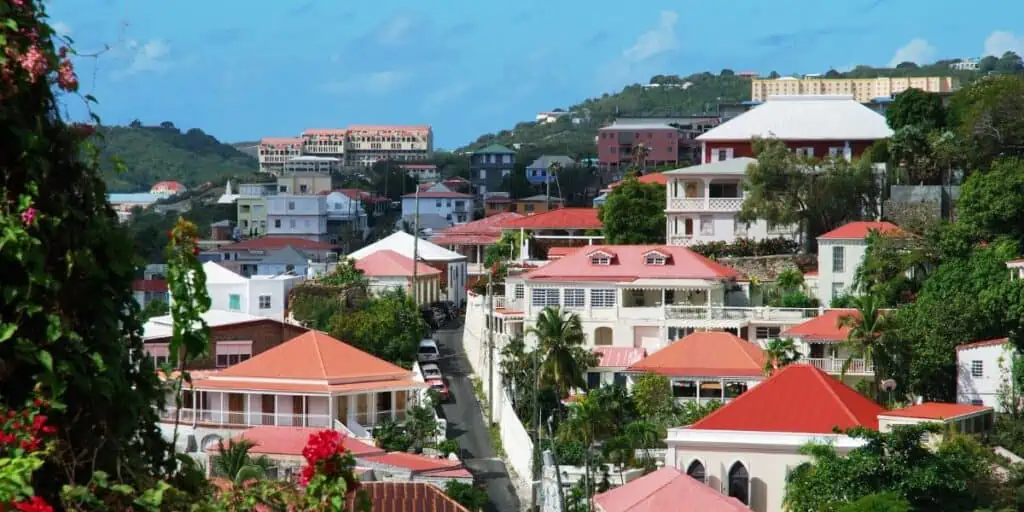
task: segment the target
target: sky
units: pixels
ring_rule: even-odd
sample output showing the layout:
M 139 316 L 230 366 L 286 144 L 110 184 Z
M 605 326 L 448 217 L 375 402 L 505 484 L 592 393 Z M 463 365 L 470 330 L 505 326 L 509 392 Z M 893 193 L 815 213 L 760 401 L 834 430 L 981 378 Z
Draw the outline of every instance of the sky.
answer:
M 374 0 L 366 3 L 336 0 L 51 0 L 47 7 L 54 28 L 74 41 L 83 94 L 95 95 L 99 103 L 91 109 L 107 124 L 172 122 L 181 129 L 197 127 L 226 142 L 298 135 L 303 129 L 344 127 L 351 124 L 428 124 L 434 127 L 435 147 L 453 149 L 468 144 L 483 134 L 511 128 L 519 121 L 532 121 L 537 112 L 568 106 L 662 74 L 684 75 L 727 68 L 737 71 L 812 73 L 864 64 L 880 66 L 906 61 L 932 62 L 940 58 L 978 57 L 1013 50 L 1024 55 L 1024 3 L 1001 0 L 778 0 L 774 2 L 747 0 L 644 0 L 637 3 L 605 0 L 429 1 Z M 69 116 L 81 117 L 87 112 L 80 97 L 65 100 Z

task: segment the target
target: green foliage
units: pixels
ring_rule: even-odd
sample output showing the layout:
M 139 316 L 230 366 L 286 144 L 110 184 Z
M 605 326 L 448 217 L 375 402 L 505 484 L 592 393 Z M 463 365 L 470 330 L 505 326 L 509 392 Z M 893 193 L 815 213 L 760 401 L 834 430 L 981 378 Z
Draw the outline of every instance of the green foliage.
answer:
M 996 160 L 990 170 L 972 173 L 962 187 L 957 207 L 959 221 L 985 239 L 993 239 L 998 236 L 1007 235 L 1019 241 L 1024 241 L 1024 160 L 1013 158 Z
M 910 301 L 917 295 L 931 267 L 937 263 L 934 252 L 927 240 L 921 237 L 892 236 L 873 231 L 866 238 L 867 246 L 864 257 L 855 272 L 854 289 L 861 293 L 868 293 L 877 297 L 886 308 Z M 844 296 L 842 303 L 849 304 L 849 299 Z M 849 307 L 836 305 L 836 299 L 831 307 Z
M 694 400 L 685 402 L 675 410 L 674 415 L 675 417 L 674 426 L 683 425 L 689 425 L 696 422 L 720 408 L 724 404 L 720 401 L 716 400 L 710 400 L 701 404 Z
M 732 242 L 716 241 L 702 243 L 689 246 L 689 249 L 702 255 L 711 258 L 763 256 L 793 254 L 799 252 L 800 246 L 796 241 L 780 237 L 760 240 L 755 240 L 747 238 L 738 238 Z
M 630 244 L 665 244 L 665 203 L 666 191 L 664 186 L 653 183 L 642 183 L 632 175 L 606 195 L 608 199 L 600 207 L 598 216 L 603 225 L 606 243 L 619 245 Z
M 212 474 L 228 479 L 235 485 L 243 485 L 249 481 L 265 478 L 272 464 L 267 455 L 256 458 L 250 457 L 250 451 L 255 445 L 251 442 L 243 439 L 239 441 L 230 440 L 226 446 L 222 441 L 218 441 L 218 453 L 210 459 Z
M 400 290 L 388 290 L 376 296 L 360 301 L 354 310 L 345 310 L 340 303 L 331 319 L 329 331 L 332 336 L 380 358 L 407 368 L 415 362 L 419 341 L 427 337 L 428 328 L 415 302 Z
M 838 512 L 910 512 L 911 508 L 906 499 L 893 492 L 878 493 L 866 495 L 857 500 L 842 507 Z
M 101 161 L 103 177 L 112 190 L 130 192 L 148 191 L 157 181 L 168 180 L 178 181 L 190 189 L 209 181 L 218 182 L 228 177 L 252 175 L 258 171 L 257 159 L 221 142 L 196 127 L 183 133 L 172 126 L 102 127 L 97 132 L 97 145 L 101 151 Z M 123 172 L 118 172 L 115 159 L 123 164 Z
M 651 373 L 646 373 L 634 378 L 633 382 L 632 395 L 636 403 L 636 408 L 641 417 L 653 419 L 666 418 L 672 413 L 674 406 L 674 400 L 672 394 L 671 383 L 667 377 Z
M 767 304 L 772 307 L 801 308 L 815 308 L 819 306 L 818 300 L 807 295 L 805 291 L 801 290 L 778 293 L 771 293 L 768 299 Z
M 151 208 L 146 210 L 136 209 L 126 225 L 128 233 L 134 245 L 136 254 L 146 263 L 162 261 L 162 253 L 168 242 L 168 233 L 177 221 L 178 216 L 171 213 L 160 213 Z M 223 220 L 228 220 L 234 223 L 237 219 L 237 210 L 234 204 L 207 204 L 201 199 L 188 200 L 188 211 L 183 212 L 180 217 L 195 224 L 200 237 L 210 236 L 210 224 Z
M 538 385 L 551 386 L 557 393 L 559 397 L 567 397 L 572 389 L 581 389 L 586 387 L 585 371 L 597 364 L 597 356 L 584 346 L 585 339 L 578 314 L 563 311 L 556 307 L 549 307 L 542 310 L 535 325 L 526 330 L 526 334 L 536 336 L 540 355 L 540 371 L 538 377 Z
M 367 292 L 369 285 L 368 279 L 365 277 L 364 272 L 355 266 L 355 260 L 349 258 L 345 258 L 339 262 L 332 272 L 320 278 L 318 282 L 326 286 L 337 287 L 345 289 L 355 290 L 363 294 Z
M 166 315 L 169 313 L 169 307 L 167 303 L 161 300 L 151 300 L 142 310 L 140 313 L 140 320 L 147 321 L 151 318 Z
M 496 243 L 486 247 L 484 257 L 484 266 L 490 268 L 496 264 L 507 261 L 518 259 L 522 243 L 522 237 L 520 233 L 515 231 L 505 231 Z
M 474 485 L 453 480 L 445 482 L 444 493 L 471 511 L 476 512 L 482 510 L 489 502 L 488 496 L 485 490 L 479 487 Z
M 822 512 L 839 511 L 866 496 L 883 493 L 892 493 L 907 500 L 912 510 L 972 511 L 992 504 L 995 481 L 985 448 L 972 438 L 957 436 L 942 441 L 934 452 L 920 442 L 923 432 L 935 431 L 934 427 L 916 426 L 898 426 L 890 434 L 859 428 L 848 431 L 849 436 L 866 440 L 867 444 L 852 450 L 845 456 L 840 456 L 831 445 L 809 444 L 800 450 L 813 460 L 794 469 L 788 479 L 785 499 L 788 510 L 795 512 Z M 864 507 L 873 502 L 875 508 L 856 508 L 852 510 L 877 510 L 886 500 L 872 499 L 859 504 Z M 899 510 L 894 503 L 884 510 Z
M 460 447 L 457 441 L 453 439 L 447 439 L 442 441 L 437 444 L 436 449 L 443 455 L 441 456 L 447 457 L 451 454 L 460 455 Z
M 890 127 L 894 130 L 898 130 L 906 126 L 914 125 L 929 130 L 944 127 L 947 120 L 947 114 L 940 94 L 927 92 L 915 88 L 911 88 L 897 95 L 892 103 L 885 112 L 886 119 Z
M 952 97 L 949 108 L 952 119 L 960 134 L 969 144 L 969 155 L 974 168 L 987 169 L 995 159 L 1002 157 L 1024 157 L 1024 104 L 1021 100 L 1024 96 L 1024 76 L 1016 75 L 1003 75 L 977 81 L 968 87 L 964 87 Z
M 416 179 L 404 171 L 400 166 L 409 162 L 397 162 L 390 160 L 381 160 L 374 163 L 368 171 L 370 179 L 370 187 L 375 193 L 392 201 L 400 201 L 403 195 L 415 192 L 417 185 Z
M 788 267 L 777 275 L 775 281 L 775 285 L 780 289 L 785 291 L 798 290 L 802 289 L 804 282 L 804 277 L 802 272 L 796 267 Z
M 381 448 L 387 451 L 391 451 L 406 452 L 412 445 L 412 441 L 410 437 L 403 426 L 394 422 L 390 418 L 386 418 L 374 428 L 373 437 Z
M 525 425 L 534 426 L 536 421 L 545 419 L 559 408 L 559 396 L 551 386 L 537 386 L 541 357 L 541 353 L 537 351 L 526 351 L 523 337 L 515 337 L 501 349 L 498 368 L 517 415 Z
M 783 338 L 779 339 L 771 339 L 765 347 L 765 358 L 764 371 L 765 375 L 770 375 L 775 371 L 800 360 L 801 354 L 797 349 L 796 345 L 793 339 L 789 338 Z

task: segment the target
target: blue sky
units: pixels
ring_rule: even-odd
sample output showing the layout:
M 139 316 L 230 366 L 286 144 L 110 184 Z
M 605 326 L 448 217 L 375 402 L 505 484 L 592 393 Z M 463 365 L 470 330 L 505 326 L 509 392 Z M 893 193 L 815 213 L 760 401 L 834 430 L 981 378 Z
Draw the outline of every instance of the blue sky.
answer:
M 137 118 L 150 125 L 169 119 L 181 128 L 198 127 L 225 141 L 251 140 L 264 136 L 294 136 L 307 127 L 341 127 L 351 124 L 432 124 L 437 147 L 455 148 L 483 134 L 509 128 L 541 111 L 572 104 L 660 74 L 678 74 L 725 69 L 806 73 L 907 60 L 927 62 L 942 58 L 978 56 L 1013 49 L 1024 54 L 1024 3 L 1001 0 L 779 0 L 773 4 L 751 0 L 680 1 L 520 0 L 515 2 L 455 0 L 412 1 L 266 0 L 51 0 L 48 11 L 56 28 L 72 37 L 79 52 L 100 55 L 78 59 L 82 90 L 100 99 L 96 110 L 106 124 L 125 124 Z M 80 117 L 82 110 L 74 99 L 68 102 L 70 114 Z

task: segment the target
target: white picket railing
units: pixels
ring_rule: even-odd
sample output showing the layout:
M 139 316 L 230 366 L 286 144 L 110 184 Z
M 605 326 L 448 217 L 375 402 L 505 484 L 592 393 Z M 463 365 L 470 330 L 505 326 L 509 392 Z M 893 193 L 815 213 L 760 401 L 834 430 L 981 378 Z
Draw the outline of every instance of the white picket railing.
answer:
M 801 362 L 811 365 L 828 373 L 837 374 L 841 373 L 846 360 L 839 358 L 804 358 Z M 850 363 L 850 365 L 846 372 L 847 375 L 874 375 L 873 364 L 863 359 L 853 359 Z

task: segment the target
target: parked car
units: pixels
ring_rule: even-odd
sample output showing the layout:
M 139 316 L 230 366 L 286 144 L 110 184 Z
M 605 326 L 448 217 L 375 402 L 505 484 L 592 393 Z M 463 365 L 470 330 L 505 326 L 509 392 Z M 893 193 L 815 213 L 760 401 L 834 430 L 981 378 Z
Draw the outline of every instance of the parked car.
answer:
M 425 363 L 421 365 L 421 369 L 423 376 L 425 380 L 435 379 L 439 379 L 443 377 L 442 373 L 438 365 L 434 363 Z
M 426 382 L 429 385 L 431 389 L 437 390 L 439 395 L 442 402 L 449 400 L 449 391 L 447 386 L 443 378 L 435 378 L 433 379 L 427 379 Z
M 439 349 L 437 343 L 432 339 L 425 339 L 420 341 L 418 349 L 418 362 L 427 362 L 436 361 L 439 359 L 440 355 Z

